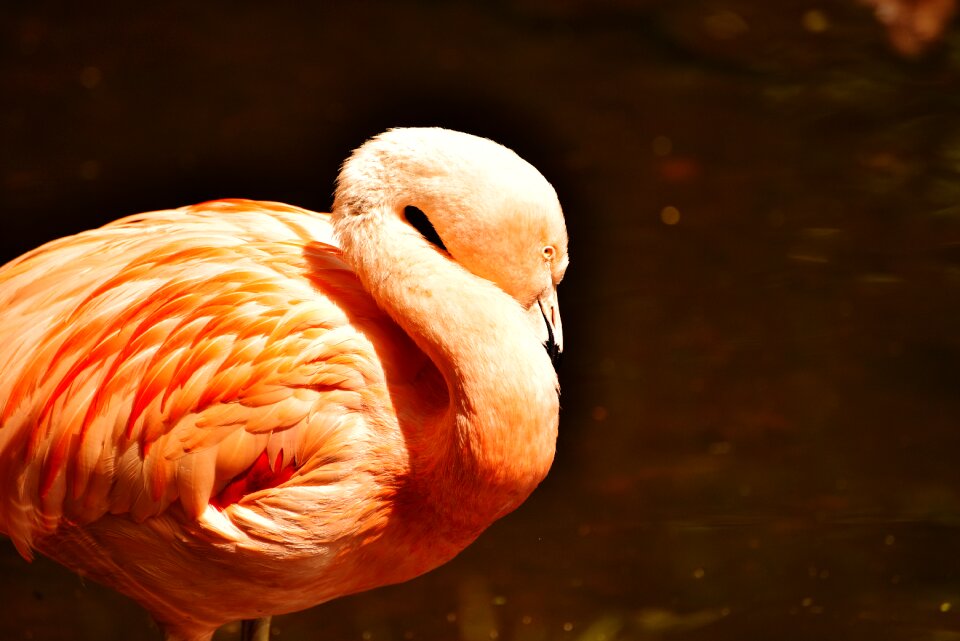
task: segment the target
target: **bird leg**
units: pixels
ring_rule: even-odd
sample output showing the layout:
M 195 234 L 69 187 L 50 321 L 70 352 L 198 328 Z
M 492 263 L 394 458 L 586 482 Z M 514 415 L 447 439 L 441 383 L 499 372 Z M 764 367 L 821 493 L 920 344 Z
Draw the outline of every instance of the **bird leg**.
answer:
M 271 616 L 266 616 L 256 619 L 246 620 L 242 621 L 241 634 L 241 641 L 269 641 L 270 637 L 270 628 Z

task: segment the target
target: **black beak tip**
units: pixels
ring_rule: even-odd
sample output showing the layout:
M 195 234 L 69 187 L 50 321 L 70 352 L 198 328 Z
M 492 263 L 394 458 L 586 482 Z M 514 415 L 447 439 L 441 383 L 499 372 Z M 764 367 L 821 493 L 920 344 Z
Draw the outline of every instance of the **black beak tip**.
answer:
M 551 335 L 546 343 L 544 343 L 544 347 L 548 354 L 555 371 L 558 372 L 562 358 L 562 352 L 560 349 L 558 344 L 553 340 L 553 336 Z
M 555 371 L 558 372 L 562 352 L 560 347 L 556 342 L 552 324 L 548 320 L 546 312 L 543 307 L 542 302 L 537 301 L 548 332 L 547 340 L 544 345 Z

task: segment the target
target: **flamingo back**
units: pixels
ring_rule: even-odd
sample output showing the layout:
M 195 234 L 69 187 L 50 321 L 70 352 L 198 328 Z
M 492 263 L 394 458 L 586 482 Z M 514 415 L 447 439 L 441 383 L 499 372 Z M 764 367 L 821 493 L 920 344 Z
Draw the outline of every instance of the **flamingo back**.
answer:
M 137 215 L 41 247 L 0 268 L 0 391 L 0 485 L 13 490 L 0 497 L 0 527 L 27 557 L 34 539 L 53 533 L 62 523 L 87 524 L 107 514 L 126 514 L 138 522 L 176 507 L 188 521 L 196 519 L 211 505 L 222 508 L 275 486 L 325 482 L 350 460 L 350 451 L 370 440 L 364 408 L 389 405 L 381 358 L 418 369 L 426 360 L 373 303 L 339 255 L 328 216 L 277 203 L 218 201 L 192 207 Z M 373 343 L 403 353 L 377 354 Z M 246 526 L 257 529 L 257 518 L 248 514 Z

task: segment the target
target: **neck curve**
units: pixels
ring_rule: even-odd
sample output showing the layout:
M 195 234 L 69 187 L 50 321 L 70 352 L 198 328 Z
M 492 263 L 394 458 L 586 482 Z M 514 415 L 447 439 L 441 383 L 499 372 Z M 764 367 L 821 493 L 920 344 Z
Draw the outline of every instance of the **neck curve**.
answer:
M 493 284 L 470 273 L 431 246 L 400 218 L 399 208 L 378 207 L 359 215 L 335 210 L 335 225 L 346 257 L 373 298 L 432 360 L 447 382 L 449 404 L 441 416 L 416 427 L 416 441 L 410 445 L 412 487 L 460 537 L 471 541 L 491 522 L 516 508 L 546 475 L 554 456 L 559 406 L 556 375 L 549 358 L 517 302 Z

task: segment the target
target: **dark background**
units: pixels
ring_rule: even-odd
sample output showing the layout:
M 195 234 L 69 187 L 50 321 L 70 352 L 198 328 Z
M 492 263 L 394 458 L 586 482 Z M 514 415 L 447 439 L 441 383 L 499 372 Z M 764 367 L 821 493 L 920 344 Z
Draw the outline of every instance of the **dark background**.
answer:
M 413 582 L 337 601 L 274 621 L 281 639 L 595 641 L 662 639 L 960 639 L 960 472 L 956 461 L 960 443 L 960 38 L 955 27 L 924 55 L 907 59 L 892 49 L 871 10 L 850 0 L 557 0 L 505 0 L 482 3 L 401 2 L 301 3 L 99 3 L 95 8 L 40 1 L 0 9 L 0 263 L 44 242 L 132 213 L 225 197 L 272 199 L 327 211 L 338 165 L 352 148 L 388 126 L 438 125 L 492 137 L 526 156 L 555 185 L 566 210 L 573 262 L 560 292 L 566 337 L 559 451 L 552 475 L 532 498 L 449 565 Z M 7 639 L 109 639 L 160 638 L 146 614 L 131 602 L 41 559 L 28 566 L 5 541 L 0 548 L 0 637 Z

